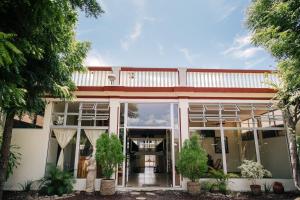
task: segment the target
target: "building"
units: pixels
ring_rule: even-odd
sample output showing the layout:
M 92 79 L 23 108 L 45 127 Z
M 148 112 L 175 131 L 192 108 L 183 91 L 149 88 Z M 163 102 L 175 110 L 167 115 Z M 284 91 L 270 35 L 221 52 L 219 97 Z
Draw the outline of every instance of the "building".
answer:
M 75 91 L 76 99 L 72 102 L 66 102 L 48 97 L 42 128 L 14 128 L 13 133 L 12 143 L 21 147 L 22 157 L 21 165 L 15 170 L 13 175 L 6 184 L 6 189 L 18 189 L 18 184 L 30 180 L 37 180 L 44 176 L 48 163 L 58 165 L 73 173 L 76 179 L 75 190 L 84 190 L 86 173 L 86 157 L 93 154 L 96 139 L 101 134 L 107 132 L 117 134 L 122 142 L 126 158 L 123 164 L 119 166 L 116 175 L 116 183 L 119 189 L 136 188 L 161 188 L 184 189 L 186 180 L 177 174 L 175 165 L 176 159 L 184 140 L 194 133 L 201 135 L 201 142 L 209 156 L 209 165 L 214 168 L 224 170 L 225 173 L 235 173 L 239 175 L 239 166 L 243 159 L 254 160 L 263 164 L 265 168 L 272 172 L 274 178 L 268 179 L 263 179 L 261 183 L 272 183 L 276 181 L 282 182 L 287 190 L 294 190 L 289 159 L 286 135 L 286 129 L 281 112 L 273 106 L 272 98 L 275 92 L 265 81 L 269 80 L 277 83 L 276 74 L 268 70 L 197 69 L 174 68 L 89 67 L 86 73 L 76 73 L 72 76 L 79 90 Z M 241 178 L 231 179 L 229 186 L 231 190 L 244 191 L 249 189 L 249 180 Z M 96 188 L 99 187 L 101 175 L 100 166 L 98 170 Z M 202 181 L 208 179 L 204 177 Z

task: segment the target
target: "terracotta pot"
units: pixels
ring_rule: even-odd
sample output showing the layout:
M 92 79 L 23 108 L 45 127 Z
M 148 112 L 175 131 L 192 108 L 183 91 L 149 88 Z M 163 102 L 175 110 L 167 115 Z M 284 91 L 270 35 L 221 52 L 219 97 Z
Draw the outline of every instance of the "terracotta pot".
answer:
M 282 183 L 280 182 L 274 182 L 273 185 L 273 192 L 276 194 L 280 194 L 284 193 L 284 187 Z
M 261 185 L 250 185 L 251 191 L 253 195 L 257 196 L 262 194 Z
M 195 195 L 200 193 L 200 183 L 198 182 L 194 182 L 190 181 L 188 182 L 187 183 L 187 189 L 190 194 Z
M 113 179 L 102 179 L 101 181 L 100 190 L 100 194 L 103 195 L 114 195 L 115 193 L 115 180 Z

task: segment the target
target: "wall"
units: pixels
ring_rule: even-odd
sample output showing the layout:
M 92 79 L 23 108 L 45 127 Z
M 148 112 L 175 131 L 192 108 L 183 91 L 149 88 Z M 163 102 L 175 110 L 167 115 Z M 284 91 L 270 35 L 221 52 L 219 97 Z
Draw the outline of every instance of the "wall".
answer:
M 50 123 L 50 119 L 52 107 L 52 103 L 46 105 L 44 123 L 43 129 L 13 129 L 12 144 L 16 145 L 20 147 L 20 151 L 22 154 L 20 164 L 14 171 L 13 175 L 9 178 L 5 185 L 5 190 L 19 190 L 20 188 L 19 184 L 23 184 L 25 181 L 32 180 L 37 180 L 43 177 L 44 175 L 46 163 L 49 137 L 50 127 L 49 128 Z

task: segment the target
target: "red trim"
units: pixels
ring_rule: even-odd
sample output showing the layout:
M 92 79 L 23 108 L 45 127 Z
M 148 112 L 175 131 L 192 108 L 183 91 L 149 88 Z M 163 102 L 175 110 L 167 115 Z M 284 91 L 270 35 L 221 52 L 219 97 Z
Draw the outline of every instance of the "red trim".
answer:
M 220 99 L 239 100 L 269 100 L 272 98 L 262 97 L 252 97 L 254 98 L 248 97 L 209 97 L 186 97 L 178 96 L 174 97 L 166 96 L 101 96 L 83 95 L 78 95 L 75 97 L 80 98 L 93 98 L 97 99 L 106 98 L 112 98 L 131 99 L 211 99 Z M 49 95 L 48 98 L 51 98 Z
M 98 66 L 91 66 L 87 67 L 89 71 L 112 71 L 112 67 Z
M 277 71 L 269 70 L 256 70 L 240 69 L 204 69 L 194 68 L 190 68 L 186 70 L 188 71 L 186 72 L 215 72 L 232 73 L 272 73 Z
M 178 72 L 178 69 L 176 68 L 143 68 L 127 67 L 121 67 L 121 71 L 163 71 L 174 72 Z
M 210 92 L 231 93 L 274 93 L 277 91 L 276 90 L 269 88 L 228 88 L 206 87 L 136 87 L 116 86 L 78 86 L 77 89 L 79 91 L 110 91 L 131 92 Z

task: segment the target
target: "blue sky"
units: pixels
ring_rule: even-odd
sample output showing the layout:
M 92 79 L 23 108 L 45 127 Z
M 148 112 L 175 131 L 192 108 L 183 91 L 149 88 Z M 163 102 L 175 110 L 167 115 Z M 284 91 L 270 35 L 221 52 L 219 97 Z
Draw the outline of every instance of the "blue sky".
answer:
M 82 14 L 80 15 L 79 22 L 77 29 L 77 39 L 92 42 L 92 47 L 86 59 L 85 64 L 92 66 L 122 66 L 145 67 L 189 67 L 212 68 L 231 68 L 254 69 L 273 69 L 275 65 L 275 61 L 264 49 L 250 45 L 250 34 L 245 25 L 245 11 L 251 0 L 190 0 L 186 1 L 180 0 L 102 0 L 99 1 L 105 12 L 99 19 L 87 18 Z

